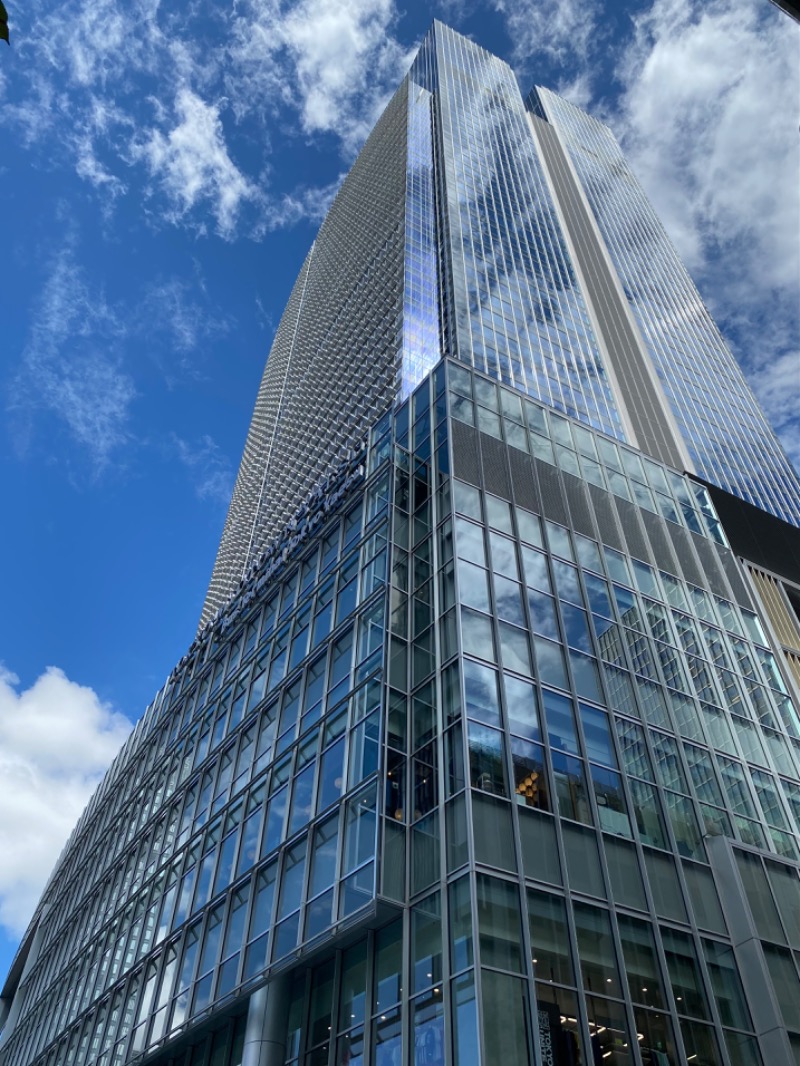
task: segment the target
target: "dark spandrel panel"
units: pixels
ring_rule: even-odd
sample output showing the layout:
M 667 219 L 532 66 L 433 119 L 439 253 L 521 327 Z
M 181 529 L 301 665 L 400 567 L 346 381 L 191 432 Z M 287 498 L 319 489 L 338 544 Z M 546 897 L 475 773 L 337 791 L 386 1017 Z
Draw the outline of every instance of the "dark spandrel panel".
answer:
M 484 485 L 487 491 L 508 500 L 512 499 L 511 485 L 506 446 L 499 440 L 487 434 L 480 433 L 480 442 L 483 464 Z
M 610 495 L 592 484 L 588 485 L 589 498 L 593 508 L 599 532 L 599 538 L 603 543 L 620 550 L 624 550 L 624 543 L 620 534 L 617 517 Z
M 562 482 L 572 521 L 572 527 L 577 531 L 593 539 L 596 535 L 592 521 L 591 508 L 586 495 L 584 484 L 579 479 L 568 473 L 562 471 Z
M 453 470 L 454 476 L 475 486 L 481 486 L 482 482 L 481 467 L 478 451 L 478 439 L 476 431 L 472 428 L 457 420 L 451 420 L 451 426 L 453 457 Z
M 706 579 L 697 562 L 693 553 L 691 540 L 684 529 L 669 522 L 667 525 L 676 553 L 683 577 L 690 583 L 702 587 L 706 587 Z
M 660 568 L 675 576 L 679 575 L 680 571 L 673 547 L 665 528 L 665 521 L 658 516 L 643 510 L 641 516 L 651 547 L 652 553 Z
M 534 459 L 534 464 L 537 472 L 542 502 L 542 513 L 548 518 L 562 525 L 569 525 L 569 518 L 557 470 L 546 463 Z
M 726 598 L 730 595 L 725 577 L 716 552 L 711 544 L 703 538 L 695 534 L 690 533 L 688 538 L 693 544 L 699 558 L 707 583 L 708 589 L 717 595 Z
M 537 513 L 541 512 L 541 504 L 529 457 L 516 449 L 511 448 L 508 452 L 509 465 L 515 501 L 519 506 Z
M 635 506 L 619 497 L 614 497 L 615 502 L 627 550 L 634 556 L 644 561 L 655 563 L 648 544 L 642 531 L 638 516 L 639 512 Z

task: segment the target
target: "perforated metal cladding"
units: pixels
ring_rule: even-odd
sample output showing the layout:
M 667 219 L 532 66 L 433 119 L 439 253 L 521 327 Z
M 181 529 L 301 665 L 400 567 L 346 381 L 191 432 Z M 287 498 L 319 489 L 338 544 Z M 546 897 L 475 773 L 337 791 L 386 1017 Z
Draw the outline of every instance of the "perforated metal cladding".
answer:
M 600 540 L 604 543 L 619 550 L 623 550 L 624 542 L 619 529 L 618 519 L 610 496 L 601 489 L 593 485 L 588 485 L 589 498 L 592 504 L 599 531 Z
M 508 450 L 509 466 L 515 502 L 520 506 L 536 513 L 540 513 L 541 507 L 539 495 L 532 470 L 530 457 L 525 453 L 510 447 Z
M 254 411 L 210 583 L 201 617 L 201 626 L 212 617 L 237 586 L 246 567 L 253 530 L 254 517 L 257 513 L 265 468 L 265 460 L 269 455 L 298 319 L 301 312 L 313 247 L 306 258 L 280 322 L 260 385 Z
M 717 595 L 728 598 L 730 594 L 724 572 L 716 552 L 709 542 L 695 534 L 690 534 L 689 538 L 697 554 L 708 588 Z
M 568 524 L 569 518 L 561 487 L 557 469 L 534 458 L 533 462 L 540 490 L 542 507 L 542 514 L 549 519 L 563 525 Z
M 695 559 L 689 537 L 684 529 L 672 523 L 666 524 L 670 534 L 682 574 L 687 581 L 702 587 L 704 583 L 703 575 Z
M 404 282 L 408 86 L 404 81 L 370 136 L 333 203 L 310 252 L 281 321 L 263 377 L 230 510 L 201 619 L 201 626 L 226 602 L 249 567 L 285 525 L 319 479 L 337 463 L 395 398 L 399 382 Z
M 754 610 L 752 600 L 740 572 L 738 563 L 732 553 L 726 550 L 720 552 L 720 560 L 727 577 L 733 596 L 740 605 Z
M 487 491 L 507 500 L 512 500 L 511 486 L 506 447 L 503 442 L 492 436 L 484 433 L 479 433 L 483 466 L 484 484 Z
M 659 567 L 676 576 L 680 575 L 680 571 L 672 544 L 665 529 L 665 520 L 656 515 L 644 510 L 640 514 L 650 543 L 653 555 Z
M 478 447 L 478 434 L 476 430 L 462 422 L 455 420 L 450 421 L 453 458 L 453 472 L 456 477 L 475 486 L 480 486 L 482 482 L 482 476 L 480 459 Z
M 592 522 L 591 509 L 585 490 L 585 484 L 576 477 L 562 470 L 562 484 L 567 500 L 572 526 L 575 530 L 591 538 L 595 539 L 596 533 Z
M 640 526 L 638 508 L 627 501 L 615 496 L 614 501 L 619 517 L 620 527 L 622 531 L 627 551 L 632 555 L 641 560 L 649 563 L 654 561 L 649 546 Z

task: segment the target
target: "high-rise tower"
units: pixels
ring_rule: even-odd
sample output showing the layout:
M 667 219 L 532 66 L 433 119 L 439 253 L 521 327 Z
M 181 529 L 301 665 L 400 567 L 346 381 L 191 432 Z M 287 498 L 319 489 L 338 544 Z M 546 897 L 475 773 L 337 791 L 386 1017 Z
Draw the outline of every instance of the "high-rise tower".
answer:
M 534 89 L 524 103 L 508 64 L 437 23 L 344 183 L 296 282 L 270 353 L 202 618 L 209 621 L 326 468 L 340 459 L 392 399 L 405 397 L 443 352 L 677 468 L 690 472 L 794 524 L 800 523 L 800 483 L 609 129 L 547 90 Z
M 522 99 L 508 65 L 437 23 L 345 181 L 297 280 L 268 360 L 198 636 L 149 707 L 82 817 L 52 875 L 0 995 L 0 1066 L 686 1066 L 771 1066 L 800 1060 L 800 484 L 608 130 L 543 88 Z

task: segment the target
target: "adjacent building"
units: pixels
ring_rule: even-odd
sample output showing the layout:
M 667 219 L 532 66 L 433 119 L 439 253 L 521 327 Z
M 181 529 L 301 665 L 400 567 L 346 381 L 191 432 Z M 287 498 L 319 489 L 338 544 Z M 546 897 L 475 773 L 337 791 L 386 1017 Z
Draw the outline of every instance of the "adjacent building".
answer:
M 800 483 L 608 129 L 544 88 L 523 99 L 508 65 L 437 22 L 342 186 L 296 281 L 266 366 L 198 636 L 140 721 L 78 824 L 51 877 L 1 993 L 0 1066 L 685 1066 L 773 1066 L 800 1061 Z

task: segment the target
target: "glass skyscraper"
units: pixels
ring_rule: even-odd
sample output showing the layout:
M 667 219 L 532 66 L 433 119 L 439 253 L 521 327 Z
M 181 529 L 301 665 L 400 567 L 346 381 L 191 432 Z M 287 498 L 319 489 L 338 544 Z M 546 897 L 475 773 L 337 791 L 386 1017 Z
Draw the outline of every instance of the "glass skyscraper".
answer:
M 296 281 L 267 363 L 198 635 L 136 727 L 64 848 L 0 994 L 0 1066 L 748 1066 L 800 1064 L 800 484 L 607 128 L 542 88 L 522 98 L 508 65 L 437 22 L 346 179 Z

